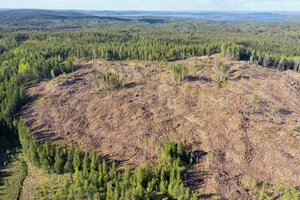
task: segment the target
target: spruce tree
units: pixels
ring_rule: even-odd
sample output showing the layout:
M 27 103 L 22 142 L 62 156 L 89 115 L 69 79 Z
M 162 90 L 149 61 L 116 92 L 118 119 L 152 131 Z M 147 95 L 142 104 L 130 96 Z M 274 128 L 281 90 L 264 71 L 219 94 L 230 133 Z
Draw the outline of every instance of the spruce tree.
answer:
M 67 160 L 64 167 L 64 172 L 72 172 L 70 173 L 74 172 L 73 161 L 74 153 L 74 149 L 72 148 L 69 150 L 68 151 Z
M 82 164 L 83 174 L 86 178 L 88 176 L 89 170 L 89 162 L 88 153 L 85 153 L 84 158 Z
M 90 157 L 90 170 L 91 172 L 96 170 L 97 166 L 97 157 L 94 150 L 93 150 L 89 153 Z
M 81 157 L 81 153 L 78 147 L 77 146 L 74 152 L 73 164 L 74 168 L 75 169 L 79 169 L 77 170 L 81 169 L 82 162 Z
M 61 174 L 63 171 L 64 166 L 65 162 L 64 154 L 62 150 L 62 147 L 61 149 L 58 145 L 56 148 L 55 161 L 54 166 L 54 170 L 57 174 Z

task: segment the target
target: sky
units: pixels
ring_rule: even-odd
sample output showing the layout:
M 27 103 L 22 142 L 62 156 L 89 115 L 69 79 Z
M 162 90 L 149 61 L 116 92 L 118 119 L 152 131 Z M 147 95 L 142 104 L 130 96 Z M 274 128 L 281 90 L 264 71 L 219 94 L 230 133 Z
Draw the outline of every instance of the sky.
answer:
M 51 9 L 70 9 L 93 10 L 151 10 L 149 11 L 158 10 L 165 10 L 163 11 L 173 10 L 177 11 L 182 10 L 189 11 L 193 10 L 202 11 L 263 11 L 300 11 L 300 0 L 0 0 L 0 8 L 28 8 Z

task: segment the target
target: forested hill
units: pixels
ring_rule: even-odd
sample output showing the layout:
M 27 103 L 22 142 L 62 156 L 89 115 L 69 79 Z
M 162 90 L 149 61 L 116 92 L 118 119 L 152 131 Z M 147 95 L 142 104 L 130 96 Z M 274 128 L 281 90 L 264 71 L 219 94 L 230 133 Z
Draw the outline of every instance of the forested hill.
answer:
M 55 19 L 74 19 L 87 17 L 87 18 L 92 17 L 94 17 L 86 14 L 85 14 L 72 11 L 54 11 L 44 10 L 24 9 L 20 9 L 16 10 L 6 10 L 0 11 L 0 17 L 3 21 L 4 19 L 11 20 L 19 20 L 38 19 L 44 19 L 48 20 Z
M 128 19 L 116 17 L 104 17 L 94 16 L 87 14 L 77 12 L 73 11 L 63 11 L 45 10 L 23 9 L 16 9 L 12 10 L 0 10 L 0 31 L 9 31 L 32 30 L 56 30 L 80 28 L 91 28 L 88 24 L 100 24 L 104 23 L 108 24 L 112 22 L 117 22 L 132 21 L 132 19 Z

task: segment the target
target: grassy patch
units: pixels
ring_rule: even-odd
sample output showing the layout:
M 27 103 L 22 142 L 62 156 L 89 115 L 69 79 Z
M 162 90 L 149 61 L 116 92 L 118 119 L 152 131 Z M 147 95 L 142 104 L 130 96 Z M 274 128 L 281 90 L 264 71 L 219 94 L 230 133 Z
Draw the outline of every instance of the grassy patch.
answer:
M 37 168 L 27 161 L 26 162 L 26 163 L 28 167 L 28 174 L 23 184 L 22 191 L 20 198 L 21 199 L 34 199 L 36 188 L 40 187 L 44 184 L 49 182 L 50 180 L 55 179 L 62 175 L 57 175 L 49 174 Z M 1 200 L 1 195 L 0 198 Z
M 0 199 L 10 200 L 10 199 L 14 200 L 19 198 L 18 197 L 21 187 L 22 183 L 24 180 L 27 174 L 27 168 L 25 163 L 23 160 L 22 156 L 19 152 L 18 154 L 5 168 L 1 169 L 0 170 Z
M 254 91 L 251 95 L 251 102 L 255 103 L 259 103 L 258 96 L 258 92 Z
M 256 178 L 253 178 L 253 183 L 251 184 L 253 185 L 248 188 L 249 193 L 256 197 L 255 199 L 265 200 L 270 199 L 290 200 L 299 200 L 299 195 L 297 191 L 297 190 L 298 189 L 285 187 L 280 180 L 278 180 L 274 183 L 270 183 L 265 181 L 258 183 Z
M 201 71 L 205 69 L 206 69 L 206 67 L 201 65 L 196 65 L 192 67 L 192 71 L 195 72 Z
M 36 100 L 37 103 L 41 103 L 41 105 L 44 101 L 44 97 L 41 97 Z

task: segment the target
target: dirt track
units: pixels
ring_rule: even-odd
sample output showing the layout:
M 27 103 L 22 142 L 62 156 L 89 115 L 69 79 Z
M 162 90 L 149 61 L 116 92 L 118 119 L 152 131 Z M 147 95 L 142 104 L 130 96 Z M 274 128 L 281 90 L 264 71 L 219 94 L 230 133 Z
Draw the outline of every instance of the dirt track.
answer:
M 161 136 L 170 136 L 185 143 L 191 151 L 200 158 L 195 171 L 191 172 L 188 182 L 195 190 L 202 186 L 206 194 L 218 194 L 222 197 L 241 197 L 245 199 L 250 198 L 249 193 L 246 189 L 250 187 L 252 178 L 257 178 L 258 182 L 265 180 L 272 183 L 279 179 L 289 187 L 296 187 L 300 185 L 300 74 L 291 71 L 280 72 L 239 61 L 229 62 L 231 68 L 228 75 L 228 84 L 223 88 L 219 88 L 214 80 L 214 57 L 211 61 L 205 57 L 176 61 L 190 67 L 188 80 L 179 85 L 173 84 L 169 74 L 164 67 L 166 63 L 127 61 L 122 62 L 92 61 L 88 63 L 77 62 L 79 69 L 65 76 L 61 75 L 53 80 L 31 87 L 27 92 L 35 101 L 24 108 L 23 116 L 41 142 L 47 140 L 52 140 L 58 143 L 67 141 L 68 145 L 79 144 L 86 151 L 94 149 L 108 159 L 136 166 L 148 160 L 153 160 L 157 153 L 157 142 Z M 109 91 L 95 89 L 97 84 L 96 75 L 108 71 L 121 74 L 124 80 L 124 85 L 121 89 Z M 145 138 L 149 139 L 147 146 L 143 142 Z M 204 66 L 196 70 L 195 65 Z

